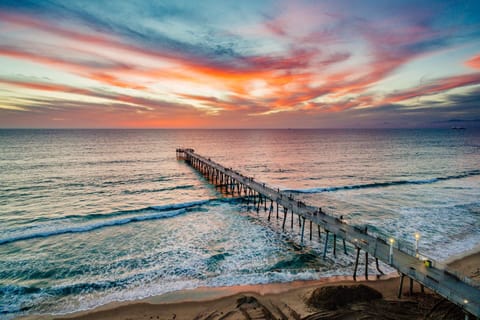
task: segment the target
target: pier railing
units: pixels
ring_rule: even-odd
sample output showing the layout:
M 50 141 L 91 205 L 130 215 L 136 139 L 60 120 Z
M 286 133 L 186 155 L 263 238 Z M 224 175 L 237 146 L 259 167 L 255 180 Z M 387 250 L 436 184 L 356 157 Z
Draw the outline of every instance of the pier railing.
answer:
M 316 224 L 319 236 L 322 228 L 325 235 L 323 257 L 326 258 L 328 246 L 333 245 L 333 253 L 335 256 L 337 237 L 342 239 L 345 248 L 345 241 L 350 243 L 356 248 L 356 257 L 353 275 L 355 280 L 359 260 L 360 252 L 364 250 L 366 265 L 369 260 L 369 254 L 375 258 L 377 270 L 381 272 L 378 266 L 378 259 L 398 270 L 401 275 L 399 297 L 402 291 L 404 276 L 410 277 L 410 292 L 412 289 L 414 280 L 420 283 L 421 287 L 425 286 L 456 304 L 476 317 L 480 317 L 480 291 L 476 282 L 449 269 L 432 259 L 422 256 L 407 243 L 397 239 L 386 239 L 368 234 L 367 228 L 349 225 L 341 219 L 325 213 L 321 208 L 309 205 L 287 193 L 268 186 L 231 168 L 227 168 L 209 158 L 196 154 L 192 148 L 178 148 L 176 151 L 178 159 L 182 159 L 204 175 L 208 180 L 217 185 L 225 187 L 225 192 L 246 197 L 253 200 L 258 212 L 261 202 L 267 210 L 267 202 L 270 201 L 268 220 L 270 219 L 276 203 L 276 216 L 279 217 L 279 207 L 283 208 L 282 227 L 284 231 L 287 221 L 287 214 L 291 215 L 290 224 L 293 229 L 294 215 L 297 215 L 301 226 L 301 241 L 303 245 L 306 222 L 310 223 L 310 240 L 313 232 L 312 224 Z M 368 267 L 365 265 L 365 278 L 368 279 Z M 329 235 L 333 235 L 333 243 L 329 245 Z

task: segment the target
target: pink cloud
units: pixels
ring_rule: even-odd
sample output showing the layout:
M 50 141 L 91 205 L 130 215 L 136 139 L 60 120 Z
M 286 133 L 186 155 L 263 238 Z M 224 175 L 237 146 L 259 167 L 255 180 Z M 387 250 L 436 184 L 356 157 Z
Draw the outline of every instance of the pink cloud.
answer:
M 474 69 L 480 69 L 480 54 L 478 54 L 465 62 L 466 65 Z
M 456 88 L 480 84 L 480 73 L 472 73 L 474 74 L 469 74 L 444 78 L 432 81 L 428 84 L 417 87 L 412 89 L 406 90 L 388 95 L 385 99 L 384 103 L 393 103 L 402 101 L 418 97 L 441 93 L 442 92 Z

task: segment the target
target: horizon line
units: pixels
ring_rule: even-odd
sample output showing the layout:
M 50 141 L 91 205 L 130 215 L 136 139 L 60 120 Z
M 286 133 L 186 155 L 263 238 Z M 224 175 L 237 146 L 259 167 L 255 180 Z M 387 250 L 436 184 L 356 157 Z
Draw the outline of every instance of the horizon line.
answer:
M 121 127 L 0 127 L 0 130 L 404 130 L 427 129 L 451 129 L 455 127 L 449 126 L 442 127 L 437 127 L 344 127 L 330 128 L 308 127 L 289 127 L 267 128 L 264 127 L 254 128 L 236 127 L 238 128 L 206 128 L 202 127 L 182 128 L 163 128 L 147 127 L 143 128 Z M 465 125 L 464 129 L 478 129 L 480 126 L 474 126 L 466 127 Z

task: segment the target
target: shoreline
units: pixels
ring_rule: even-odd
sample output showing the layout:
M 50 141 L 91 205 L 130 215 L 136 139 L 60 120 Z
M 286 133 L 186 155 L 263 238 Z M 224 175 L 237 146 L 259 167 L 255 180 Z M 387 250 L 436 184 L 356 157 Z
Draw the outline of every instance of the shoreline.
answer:
M 367 280 L 363 277 L 357 277 L 357 281 L 353 280 L 352 276 L 337 276 L 327 277 L 316 280 L 303 280 L 281 283 L 252 284 L 218 287 L 200 287 L 193 289 L 180 290 L 136 300 L 120 301 L 111 302 L 91 309 L 65 314 L 35 315 L 22 316 L 15 318 L 24 320 L 37 319 L 72 319 L 76 320 L 93 319 L 200 319 L 208 312 L 231 312 L 242 298 L 249 297 L 258 303 L 258 308 L 265 308 L 269 310 L 282 309 L 284 313 L 289 310 L 295 314 L 304 317 L 312 314 L 312 310 L 305 302 L 315 289 L 324 287 L 353 286 L 363 284 L 380 292 L 385 300 L 399 303 L 412 300 L 408 295 L 407 285 L 403 289 L 404 299 L 397 299 L 399 275 L 396 271 L 386 275 L 380 276 L 373 275 Z M 480 249 L 462 257 L 455 259 L 448 263 L 448 267 L 456 270 L 473 279 L 480 280 Z M 414 293 L 420 292 L 419 284 L 414 283 Z M 427 288 L 426 293 L 432 293 Z
M 169 313 L 180 315 L 179 319 L 187 319 L 195 313 L 200 313 L 204 309 L 245 295 L 250 296 L 272 298 L 288 297 L 299 293 L 303 294 L 320 287 L 346 285 L 367 284 L 385 291 L 387 297 L 393 298 L 397 293 L 399 275 L 394 272 L 383 276 L 370 276 L 368 281 L 363 277 L 357 277 L 357 281 L 354 281 L 352 276 L 337 276 L 327 277 L 316 280 L 302 280 L 280 283 L 252 284 L 218 287 L 200 287 L 193 289 L 180 290 L 136 300 L 112 302 L 92 309 L 61 315 L 49 315 L 31 318 L 25 317 L 19 319 L 72 319 L 76 320 L 91 319 L 115 319 L 125 312 L 134 311 L 141 307 L 147 312 L 147 317 L 152 312 L 160 313 L 164 316 Z M 181 312 L 174 313 L 183 309 L 187 312 L 182 317 Z M 138 319 L 130 316 L 129 319 Z M 387 290 L 383 290 L 386 286 Z
M 352 276 L 330 276 L 314 280 L 298 280 L 286 282 L 280 282 L 260 284 L 245 284 L 229 286 L 209 287 L 203 286 L 191 289 L 178 290 L 148 297 L 132 300 L 114 301 L 89 309 L 81 310 L 69 313 L 47 314 L 35 314 L 22 316 L 14 318 L 15 320 L 48 319 L 86 319 L 94 316 L 99 313 L 112 311 L 121 308 L 128 308 L 136 305 L 167 306 L 187 304 L 205 303 L 209 303 L 243 294 L 254 294 L 259 296 L 280 295 L 297 290 L 311 289 L 323 286 L 332 286 L 344 284 L 351 284 L 370 283 L 386 281 L 392 281 L 400 278 L 396 271 L 385 275 L 371 275 L 367 281 L 364 276 L 357 276 L 357 281 L 354 281 Z
M 450 256 L 449 258 L 442 262 L 446 265 L 451 265 L 456 263 L 459 261 L 477 254 L 480 254 L 480 243 L 465 251 L 463 251 L 458 254 Z
M 461 258 L 452 261 L 447 265 L 449 269 L 452 269 L 461 274 L 474 281 L 477 285 L 480 284 L 480 251 L 476 252 Z
M 396 271 L 385 275 L 371 275 L 367 281 L 364 276 L 357 276 L 358 281 L 354 281 L 352 276 L 330 276 L 314 280 L 298 280 L 286 282 L 280 282 L 260 284 L 245 284 L 228 286 L 210 287 L 203 286 L 191 289 L 183 289 L 143 298 L 131 300 L 118 301 L 114 301 L 89 309 L 62 314 L 29 315 L 13 318 L 18 320 L 43 319 L 82 319 L 87 316 L 91 316 L 101 312 L 110 311 L 120 308 L 143 304 L 162 306 L 178 305 L 185 304 L 211 302 L 227 298 L 241 294 L 255 294 L 260 296 L 279 295 L 295 290 L 315 288 L 321 286 L 335 285 L 353 283 L 376 282 L 387 281 L 400 278 Z

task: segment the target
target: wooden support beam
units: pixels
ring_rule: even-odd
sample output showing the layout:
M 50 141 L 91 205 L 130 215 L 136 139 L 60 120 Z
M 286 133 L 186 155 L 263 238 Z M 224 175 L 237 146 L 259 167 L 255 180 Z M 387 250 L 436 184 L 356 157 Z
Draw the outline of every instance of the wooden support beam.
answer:
M 368 280 L 368 255 L 369 257 L 367 250 L 365 253 L 365 279 Z
M 311 242 L 312 240 L 312 233 L 313 223 L 310 219 L 309 223 L 310 221 L 310 238 L 309 236 Z
M 398 298 L 400 299 L 402 295 L 403 285 L 403 281 L 405 276 L 406 275 L 402 273 L 400 279 L 400 281 L 398 293 Z
M 361 249 L 358 247 L 357 246 L 357 251 L 355 263 L 354 268 L 353 278 L 355 282 L 356 280 L 356 275 L 358 266 L 360 251 Z
M 303 247 L 304 237 L 305 221 L 305 217 L 302 217 L 303 219 L 302 227 L 301 232 L 301 244 Z
M 337 237 L 335 233 L 333 236 L 333 254 L 335 258 L 336 256 L 336 239 Z
M 284 208 L 284 217 L 282 226 L 282 230 L 286 229 L 285 228 L 285 224 L 287 216 L 288 208 Z
M 291 228 L 293 229 L 294 218 L 294 214 L 292 209 L 291 220 Z
M 259 210 L 261 202 L 262 197 L 260 193 L 258 193 L 258 195 L 257 207 L 256 209 L 258 215 L 259 211 Z
M 410 280 L 409 283 L 410 281 L 409 288 L 409 293 L 411 297 L 413 294 L 413 279 L 411 278 L 408 279 Z
M 379 267 L 379 263 L 378 258 L 375 258 L 376 265 L 376 269 L 383 275 L 384 273 Z
M 328 244 L 329 231 L 327 230 L 326 230 L 326 235 L 324 249 L 323 255 L 323 259 L 327 258 L 326 257 Z
M 270 221 L 272 210 L 273 212 L 273 199 L 271 202 L 268 218 L 268 221 Z

